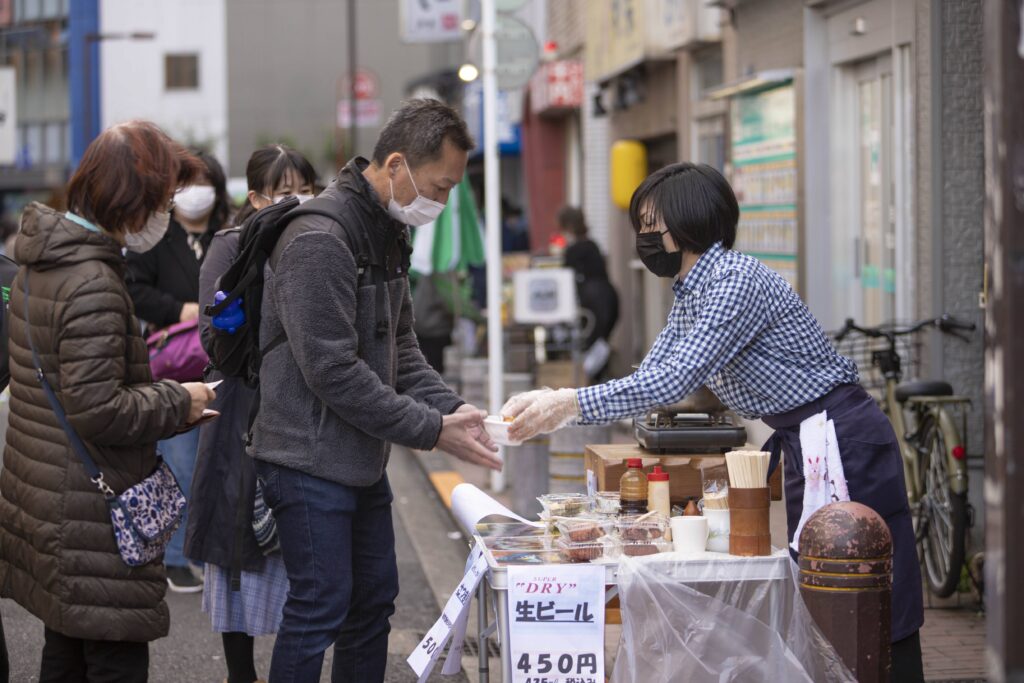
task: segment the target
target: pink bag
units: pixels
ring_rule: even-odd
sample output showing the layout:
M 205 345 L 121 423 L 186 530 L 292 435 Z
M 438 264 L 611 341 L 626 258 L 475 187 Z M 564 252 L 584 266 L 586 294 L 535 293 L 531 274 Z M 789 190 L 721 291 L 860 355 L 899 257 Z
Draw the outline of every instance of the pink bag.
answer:
M 180 382 L 197 381 L 202 379 L 204 370 L 210 361 L 202 346 L 197 319 L 173 325 L 149 336 L 147 340 L 151 370 L 155 380 L 168 379 Z

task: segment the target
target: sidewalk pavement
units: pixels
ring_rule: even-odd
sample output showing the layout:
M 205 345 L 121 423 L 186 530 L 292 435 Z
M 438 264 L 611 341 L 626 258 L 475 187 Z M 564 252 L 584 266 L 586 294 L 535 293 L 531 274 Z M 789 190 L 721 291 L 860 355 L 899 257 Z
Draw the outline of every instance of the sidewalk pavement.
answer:
M 946 601 L 930 601 L 926 594 L 925 605 L 935 605 L 925 610 L 925 624 L 921 631 L 923 661 L 926 680 L 945 683 L 985 681 L 985 615 L 979 609 L 972 595 Z M 512 495 L 508 489 L 501 493 L 491 492 L 489 472 L 461 461 L 442 452 L 435 451 L 430 453 L 417 453 L 417 460 L 423 467 L 442 501 L 450 508 L 451 492 L 460 482 L 472 483 L 510 508 Z M 784 503 L 773 502 L 771 512 L 772 544 L 782 547 L 785 543 L 786 526 Z M 616 432 L 615 441 L 628 442 L 629 435 Z M 613 650 L 616 641 L 612 640 L 606 645 Z

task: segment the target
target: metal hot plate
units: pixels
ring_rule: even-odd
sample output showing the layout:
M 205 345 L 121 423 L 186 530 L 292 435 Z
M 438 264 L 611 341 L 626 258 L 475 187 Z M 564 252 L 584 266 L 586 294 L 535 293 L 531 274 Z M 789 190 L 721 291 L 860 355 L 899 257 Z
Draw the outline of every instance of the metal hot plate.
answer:
M 650 413 L 647 417 L 634 419 L 634 432 L 636 440 L 645 449 L 659 453 L 686 454 L 702 454 L 723 453 L 745 445 L 747 437 L 745 427 L 735 425 L 729 416 L 704 413 L 678 413 L 661 410 Z

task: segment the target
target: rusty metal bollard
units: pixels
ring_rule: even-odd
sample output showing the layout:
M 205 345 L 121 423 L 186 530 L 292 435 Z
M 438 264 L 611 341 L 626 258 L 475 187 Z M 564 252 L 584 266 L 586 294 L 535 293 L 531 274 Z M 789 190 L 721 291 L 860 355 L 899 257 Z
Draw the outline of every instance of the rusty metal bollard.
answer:
M 892 544 L 890 532 L 883 519 L 871 508 L 856 502 L 841 502 L 827 505 L 810 517 L 800 533 L 800 594 L 817 624 L 860 683 L 889 682 L 891 667 L 891 618 Z

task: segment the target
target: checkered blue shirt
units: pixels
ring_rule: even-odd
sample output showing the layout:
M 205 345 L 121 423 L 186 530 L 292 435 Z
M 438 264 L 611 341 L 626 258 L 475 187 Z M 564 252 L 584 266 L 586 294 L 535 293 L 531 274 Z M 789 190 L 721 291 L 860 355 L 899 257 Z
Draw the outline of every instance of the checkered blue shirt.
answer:
M 577 390 L 583 423 L 603 423 L 638 415 L 656 407 L 676 403 L 705 384 L 730 408 L 745 417 L 752 418 L 783 413 L 818 398 L 840 384 L 858 382 L 856 364 L 836 352 L 816 320 L 788 283 L 758 260 L 716 243 L 700 257 L 685 279 L 674 283 L 675 300 L 666 325 L 638 370 L 628 377 Z

